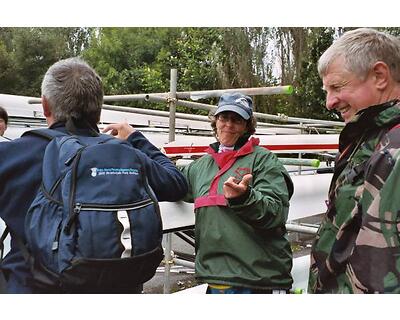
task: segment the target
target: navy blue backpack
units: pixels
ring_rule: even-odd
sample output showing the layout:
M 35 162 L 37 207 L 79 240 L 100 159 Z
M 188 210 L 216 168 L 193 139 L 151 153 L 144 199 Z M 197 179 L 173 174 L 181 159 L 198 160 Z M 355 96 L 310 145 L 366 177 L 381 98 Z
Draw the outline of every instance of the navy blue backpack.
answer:
M 28 132 L 51 139 L 46 148 L 43 161 L 42 184 L 25 218 L 25 230 L 30 264 L 33 276 L 33 284 L 44 292 L 127 292 L 152 278 L 163 258 L 162 239 L 162 223 L 158 202 L 147 180 L 145 166 L 138 155 L 138 151 L 128 143 L 107 135 L 89 136 L 69 135 L 52 129 L 41 129 Z

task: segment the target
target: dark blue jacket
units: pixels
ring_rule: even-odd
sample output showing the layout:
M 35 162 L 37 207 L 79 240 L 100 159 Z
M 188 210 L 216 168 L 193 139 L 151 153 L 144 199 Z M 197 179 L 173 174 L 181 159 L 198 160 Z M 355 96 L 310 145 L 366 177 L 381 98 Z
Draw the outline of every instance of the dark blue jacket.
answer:
M 10 228 L 12 234 L 16 234 L 25 241 L 24 224 L 24 219 L 27 211 L 36 194 L 41 181 L 42 171 L 42 162 L 45 149 L 49 141 L 41 137 L 28 135 L 9 142 L 0 143 L 0 216 Z M 176 201 L 182 199 L 187 192 L 186 180 L 171 161 L 153 145 L 139 132 L 136 131 L 127 138 L 132 146 L 138 149 L 139 154 L 145 164 L 149 182 L 159 201 Z M 12 236 L 11 241 L 11 249 L 2 262 L 1 267 L 7 279 L 7 293 L 30 293 L 35 291 L 26 284 L 31 273 Z M 64 124 L 56 123 L 50 128 L 65 132 Z M 86 135 L 89 131 L 83 130 L 82 135 Z

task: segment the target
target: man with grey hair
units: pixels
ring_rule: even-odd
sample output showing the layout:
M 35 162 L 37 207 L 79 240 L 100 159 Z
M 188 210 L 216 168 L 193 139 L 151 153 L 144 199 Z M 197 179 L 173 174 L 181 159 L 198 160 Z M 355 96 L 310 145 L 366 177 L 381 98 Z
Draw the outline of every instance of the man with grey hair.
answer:
M 0 269 L 4 274 L 7 284 L 7 293 L 42 293 L 33 283 L 31 272 L 22 254 L 20 241 L 25 241 L 26 237 L 24 229 L 24 224 L 26 213 L 36 195 L 42 179 L 42 165 L 44 153 L 49 140 L 35 134 L 28 134 L 7 143 L 0 143 L 0 155 L 8 155 L 0 161 L 0 216 L 6 223 L 11 235 L 11 250 L 1 262 Z M 43 111 L 49 128 L 65 133 L 73 133 L 79 136 L 95 136 L 99 134 L 97 126 L 100 116 L 103 99 L 103 92 L 102 81 L 95 71 L 85 62 L 78 58 L 69 58 L 55 63 L 49 68 L 44 77 L 42 85 L 42 101 Z M 172 162 L 145 138 L 142 134 L 126 123 L 110 125 L 105 131 L 109 131 L 118 138 L 125 140 L 135 148 L 140 150 L 140 157 L 146 169 L 148 181 L 159 201 L 177 201 L 187 193 L 187 185 L 184 177 L 176 168 Z M 129 288 L 129 293 L 137 293 L 141 292 L 141 287 Z
M 340 113 L 346 124 L 340 135 L 339 144 L 339 153 L 336 159 L 335 169 L 329 192 L 328 208 L 312 248 L 309 284 L 309 292 L 318 293 L 400 293 L 400 197 L 396 196 L 399 185 L 400 163 L 400 41 L 396 37 L 368 28 L 360 28 L 345 33 L 328 48 L 320 58 L 318 68 L 326 95 L 326 107 L 330 110 Z
M 101 79 L 93 69 L 85 62 L 78 58 L 69 58 L 58 62 L 50 67 L 44 76 L 41 87 L 42 95 L 42 103 L 47 121 L 57 121 L 66 122 L 71 121 L 71 125 L 75 122 L 85 122 L 94 128 L 99 121 L 103 99 L 103 89 Z

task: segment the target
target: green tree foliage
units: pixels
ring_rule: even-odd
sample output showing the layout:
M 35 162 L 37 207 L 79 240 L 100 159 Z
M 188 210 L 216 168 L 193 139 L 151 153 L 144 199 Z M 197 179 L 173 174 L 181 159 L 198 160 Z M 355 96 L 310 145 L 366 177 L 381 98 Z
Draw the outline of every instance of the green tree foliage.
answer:
M 179 82 L 178 89 L 187 91 L 200 90 L 209 90 L 214 89 L 217 85 L 217 69 L 221 55 L 221 37 L 219 31 L 214 28 L 182 28 L 178 36 L 174 41 L 171 47 L 175 48 L 174 53 L 171 57 L 171 67 L 177 68 L 179 76 Z M 160 63 L 163 60 L 159 59 Z
M 208 90 L 217 89 L 219 85 L 219 79 L 218 68 L 222 56 L 221 43 L 222 37 L 218 29 L 214 28 L 180 28 L 175 38 L 172 39 L 168 47 L 161 51 L 157 58 L 157 67 L 164 72 L 167 71 L 168 76 L 163 79 L 169 78 L 170 68 L 176 68 L 178 73 L 178 91 L 187 91 Z M 208 114 L 204 111 L 178 107 L 177 110 L 181 112 L 188 112 L 200 114 Z M 168 66 L 168 70 L 165 70 L 165 66 Z
M 100 28 L 97 36 L 83 55 L 95 68 L 103 78 L 106 95 L 121 94 L 165 92 L 169 91 L 170 68 L 178 69 L 178 90 L 183 91 L 214 89 L 216 85 L 217 74 L 216 69 L 216 64 L 219 60 L 220 52 L 218 44 L 220 40 L 217 30 L 212 28 Z M 143 106 L 143 103 L 134 102 L 127 105 Z M 153 105 L 153 107 L 165 109 L 165 105 Z
M 1 93 L 5 93 L 32 96 L 40 96 L 40 87 L 43 76 L 48 67 L 55 62 L 60 59 L 72 56 L 79 55 L 88 43 L 90 35 L 90 29 L 80 28 L 0 28 L 0 71 L 0 83 Z
M 12 56 L 12 55 L 7 49 L 5 42 L 0 40 L 0 87 L 2 92 L 7 93 L 15 93 L 14 88 L 16 82 L 17 76 L 16 70 L 15 61 Z
M 340 120 L 332 113 L 327 111 L 325 107 L 325 94 L 322 88 L 322 83 L 317 70 L 318 59 L 322 54 L 332 43 L 335 30 L 332 28 L 319 27 L 321 28 L 309 28 L 307 36 L 307 48 L 303 50 L 299 63 L 300 67 L 296 74 L 295 83 L 296 90 L 294 96 L 293 94 L 291 113 L 294 116 L 319 119 L 327 119 Z
M 379 30 L 390 33 L 391 34 L 398 37 L 400 36 L 400 28 L 398 27 L 386 27 L 384 28 L 378 28 Z
M 176 33 L 175 29 L 157 28 L 101 28 L 97 30 L 97 36 L 92 40 L 91 45 L 83 54 L 84 58 L 94 67 L 103 79 L 106 94 L 124 94 L 141 93 L 150 91 L 163 92 L 166 88 L 165 81 L 160 81 L 164 75 L 157 70 L 152 70 L 152 67 L 160 51 L 169 40 L 171 34 Z
M 57 60 L 72 56 L 82 55 L 97 71 L 103 80 L 106 95 L 123 94 L 169 92 L 170 68 L 176 68 L 178 72 L 178 91 L 189 91 L 268 86 L 293 85 L 295 93 L 291 95 L 253 96 L 256 111 L 274 114 L 283 113 L 289 116 L 326 119 L 338 119 L 325 109 L 325 95 L 322 89 L 322 82 L 317 72 L 317 62 L 320 56 L 332 42 L 335 37 L 352 28 L 260 27 L 242 27 L 238 28 L 0 28 L 0 92 L 33 96 L 39 96 L 42 78 L 47 68 Z M 151 104 L 143 102 L 133 102 L 126 105 L 167 110 L 165 104 Z M 379 28 L 397 36 L 400 35 L 400 28 Z M 205 113 L 200 111 L 178 107 L 178 111 L 197 113 Z M 201 102 L 216 104 L 217 98 L 200 101 Z
M 257 82 L 253 69 L 252 61 L 253 49 L 250 42 L 250 38 L 246 28 L 222 28 L 221 33 L 223 38 L 223 42 L 221 62 L 218 69 L 222 88 L 231 88 L 252 87 Z

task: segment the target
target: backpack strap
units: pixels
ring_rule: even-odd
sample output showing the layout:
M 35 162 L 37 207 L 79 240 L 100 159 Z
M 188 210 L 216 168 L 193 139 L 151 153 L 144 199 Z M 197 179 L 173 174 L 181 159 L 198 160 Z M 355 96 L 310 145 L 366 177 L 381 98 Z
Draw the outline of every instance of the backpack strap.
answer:
M 7 225 L 0 237 L 0 269 L 1 267 L 1 263 L 3 259 L 4 253 L 4 242 L 8 235 L 10 234 L 10 235 L 16 242 L 19 249 L 20 249 L 23 256 L 26 261 L 29 261 L 30 257 L 30 255 L 26 246 L 23 241 L 19 236 L 12 232 L 8 226 Z
M 68 135 L 66 133 L 60 132 L 60 131 L 48 128 L 43 128 L 45 129 L 40 129 L 30 130 L 23 133 L 22 136 L 32 135 L 41 137 L 46 139 L 50 141 L 54 138 L 56 137 Z
M 7 237 L 9 233 L 11 237 L 15 241 L 17 246 L 26 262 L 31 263 L 33 258 L 31 254 L 30 254 L 26 245 L 20 236 L 10 230 L 8 226 L 6 226 L 5 231 L 4 229 L 3 233 L 0 238 L 0 272 L 1 270 L 1 261 L 3 260 L 4 246 L 4 241 Z
M 0 294 L 2 293 L 6 293 L 6 289 L 7 285 L 6 286 L 7 281 L 5 275 L 4 276 L 4 271 L 2 268 L 2 264 L 4 253 L 4 242 L 6 238 L 9 233 L 9 229 L 7 225 L 0 237 Z
M 155 203 L 155 207 L 160 217 L 161 217 L 161 213 L 158 200 L 156 195 L 151 186 L 148 179 L 148 176 L 145 162 L 139 157 L 141 156 L 137 156 L 137 158 L 139 162 L 142 166 L 143 172 L 143 178 L 145 187 L 150 197 L 153 201 Z
M 1 236 L 0 237 L 0 263 L 3 259 L 4 251 L 4 242 L 10 232 L 9 228 L 7 225 L 3 232 Z

